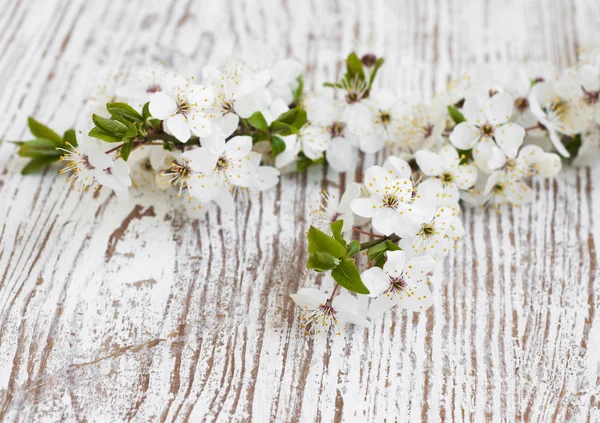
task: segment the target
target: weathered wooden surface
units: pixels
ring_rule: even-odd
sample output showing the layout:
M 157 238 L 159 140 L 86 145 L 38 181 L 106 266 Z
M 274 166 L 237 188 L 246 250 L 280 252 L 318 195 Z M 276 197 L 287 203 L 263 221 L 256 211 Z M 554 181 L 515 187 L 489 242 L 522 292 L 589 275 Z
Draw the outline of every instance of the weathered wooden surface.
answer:
M 308 339 L 301 333 L 289 292 L 321 282 L 304 270 L 306 215 L 319 189 L 336 190 L 362 172 L 344 177 L 319 171 L 284 177 L 280 186 L 229 219 L 213 211 L 202 221 L 189 221 L 177 198 L 160 195 L 148 185 L 139 187 L 129 207 L 122 207 L 109 195 L 78 194 L 52 169 L 39 176 L 23 177 L 18 173 L 24 162 L 6 140 L 24 138 L 28 114 L 63 130 L 75 123 L 98 74 L 126 69 L 143 55 L 176 55 L 201 64 L 222 58 L 252 38 L 280 46 L 308 63 L 310 87 L 336 75 L 336 61 L 357 45 L 386 55 L 384 83 L 407 97 L 425 97 L 444 87 L 447 78 L 480 63 L 544 62 L 564 66 L 574 62 L 577 48 L 600 43 L 600 6 L 594 0 L 548 1 L 537 0 L 367 1 L 94 1 L 4 0 L 0 6 L 0 320 L 0 421 L 42 422 L 199 421 L 357 421 L 465 421 L 600 422 L 600 284 L 597 245 L 600 235 L 600 170 L 566 170 L 556 181 L 536 184 L 534 204 L 500 214 L 467 211 L 464 216 L 468 234 L 447 262 L 442 281 L 435 286 L 435 306 L 424 314 L 391 313 L 367 330 L 351 329 L 341 337 Z

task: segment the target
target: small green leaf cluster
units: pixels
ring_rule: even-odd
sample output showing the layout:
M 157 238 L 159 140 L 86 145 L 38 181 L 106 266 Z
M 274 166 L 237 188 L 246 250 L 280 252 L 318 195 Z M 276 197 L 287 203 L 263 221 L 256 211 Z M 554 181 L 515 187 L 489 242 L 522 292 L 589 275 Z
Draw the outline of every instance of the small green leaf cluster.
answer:
M 300 107 L 298 106 L 283 113 L 269 125 L 261 112 L 256 112 L 247 119 L 247 123 L 253 128 L 252 138 L 254 143 L 265 141 L 269 142 L 271 148 L 272 156 L 275 157 L 285 151 L 286 145 L 284 141 L 281 137 L 290 135 L 297 134 L 307 121 L 307 113 Z
M 340 82 L 334 83 L 325 83 L 324 86 L 333 88 L 346 89 L 354 81 L 362 83 L 366 86 L 365 98 L 368 98 L 377 74 L 379 70 L 384 63 L 384 57 L 377 58 L 370 54 L 364 56 L 362 61 L 354 51 L 348 55 L 346 62 L 346 72 Z
M 22 175 L 33 173 L 42 169 L 46 166 L 54 162 L 59 161 L 64 152 L 63 150 L 70 146 L 77 147 L 77 143 L 75 130 L 70 129 L 65 132 L 62 137 L 54 131 L 31 117 L 27 120 L 30 131 L 35 138 L 27 141 L 15 141 L 14 143 L 19 145 L 18 155 L 22 157 L 32 158 L 21 171 Z
M 149 111 L 149 103 L 146 103 L 141 114 L 132 107 L 126 103 L 109 103 L 105 106 L 111 117 L 105 118 L 95 114 L 91 117 L 95 126 L 90 131 L 88 135 L 106 142 L 113 143 L 122 142 L 120 149 L 120 156 L 126 161 L 133 148 L 134 139 L 144 139 L 148 134 L 151 129 L 160 129 L 160 121 L 151 118 Z
M 307 268 L 318 272 L 331 271 L 331 275 L 336 282 L 341 286 L 351 291 L 361 294 L 369 294 L 369 291 L 360 278 L 360 274 L 353 258 L 361 249 L 360 245 L 355 239 L 349 243 L 343 238 L 342 234 L 343 220 L 338 220 L 330 225 L 333 236 L 329 236 L 312 225 L 307 233 L 309 258 L 308 257 Z

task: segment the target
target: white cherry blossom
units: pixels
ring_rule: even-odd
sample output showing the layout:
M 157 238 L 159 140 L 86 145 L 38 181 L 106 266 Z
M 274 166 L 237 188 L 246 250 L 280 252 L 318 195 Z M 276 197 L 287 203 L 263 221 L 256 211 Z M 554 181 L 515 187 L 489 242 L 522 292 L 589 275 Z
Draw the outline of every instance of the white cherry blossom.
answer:
M 220 133 L 202 139 L 202 147 L 184 152 L 182 156 L 195 178 L 188 184 L 192 196 L 204 202 L 209 202 L 218 198 L 226 197 L 224 191 L 229 191 L 234 187 L 251 187 L 255 182 L 257 171 L 249 156 L 252 148 L 252 139 L 248 136 L 238 136 L 226 141 Z
M 352 201 L 351 208 L 355 214 L 372 219 L 373 229 L 385 235 L 390 235 L 394 233 L 398 235 L 409 234 L 418 227 L 416 216 L 419 212 L 417 208 L 413 203 L 413 185 L 410 179 L 398 177 L 397 169 L 388 162 L 386 167 L 372 166 L 365 172 L 365 186 L 371 196 L 364 198 L 357 198 Z
M 306 104 L 309 124 L 302 128 L 299 135 L 302 145 L 302 152 L 309 158 L 313 160 L 319 159 L 325 154 L 331 167 L 338 172 L 346 172 L 352 168 L 355 161 L 355 154 L 358 138 L 349 128 L 344 118 L 344 106 L 340 101 L 322 97 L 308 99 Z
M 150 99 L 149 110 L 152 116 L 163 121 L 164 129 L 171 134 L 181 142 L 187 142 L 192 134 L 202 137 L 207 136 L 212 132 L 210 121 L 207 113 L 207 109 L 213 100 L 213 95 L 210 89 L 200 85 L 188 85 L 180 87 L 176 95 L 170 95 L 162 91 L 154 93 Z
M 270 78 L 268 71 L 255 74 L 249 72 L 241 65 L 228 72 L 221 72 L 217 68 L 210 66 L 205 67 L 203 71 L 203 78 L 207 85 L 214 93 L 213 101 L 208 107 L 207 112 L 212 121 L 223 135 L 229 136 L 238 128 L 239 118 L 249 118 L 254 112 L 266 109 L 270 103 L 270 96 L 265 88 Z
M 411 311 L 425 311 L 434 304 L 431 293 L 427 286 L 426 280 L 435 267 L 435 259 L 430 256 L 415 257 L 407 261 L 407 257 L 405 251 L 386 251 L 387 259 L 382 269 L 378 267 L 372 267 L 361 274 L 361 279 L 370 292 L 369 297 L 377 298 L 370 304 L 368 315 L 370 319 L 374 319 L 384 312 L 396 305 Z
M 418 149 L 430 149 L 440 143 L 446 125 L 445 118 L 445 106 L 441 107 L 437 104 L 433 105 L 419 104 L 414 104 L 404 109 L 404 116 L 400 122 L 400 128 L 401 136 L 399 141 L 392 145 L 393 150 L 405 157 L 411 157 Z
M 359 303 L 356 298 L 348 294 L 342 294 L 335 296 L 331 302 L 325 293 L 318 289 L 314 288 L 302 288 L 295 294 L 290 294 L 291 299 L 301 308 L 303 313 L 301 317 L 303 327 L 307 333 L 319 333 L 327 331 L 330 326 L 336 327 L 339 323 L 349 323 L 360 326 L 364 326 L 368 325 L 367 319 L 359 314 Z
M 527 145 L 520 149 L 517 155 L 512 152 L 507 153 L 495 147 L 488 166 L 496 171 L 500 171 L 506 173 L 514 173 L 516 177 L 525 178 L 533 176 L 552 177 L 556 176 L 561 168 L 561 164 L 560 157 L 553 153 L 545 153 L 540 146 L 533 145 Z
M 83 134 L 78 134 L 78 147 L 67 143 L 67 148 L 58 148 L 56 149 L 65 153 L 60 158 L 61 161 L 66 162 L 66 166 L 60 170 L 60 174 L 67 173 L 71 173 L 68 179 L 72 183 L 73 189 L 85 189 L 92 186 L 105 169 L 113 166 L 113 162 L 109 155 L 104 153 L 96 140 Z
M 117 158 L 110 166 L 95 173 L 95 177 L 102 186 L 105 186 L 113 190 L 117 196 L 122 201 L 127 201 L 129 197 L 128 189 L 132 184 L 130 176 L 130 168 L 127 163 L 121 158 Z
M 459 190 L 465 190 L 470 188 L 475 184 L 477 177 L 477 169 L 475 165 L 471 164 L 460 164 L 461 159 L 456 149 L 451 146 L 446 146 L 435 153 L 425 150 L 420 150 L 416 152 L 415 157 L 420 169 L 426 176 L 430 176 L 434 182 L 438 187 L 443 204 L 453 204 L 458 202 L 459 198 Z
M 400 125 L 405 113 L 405 107 L 390 91 L 384 90 L 378 92 L 374 92 L 366 102 L 370 110 L 371 114 L 372 124 L 365 126 L 362 130 L 358 132 L 359 138 L 359 146 L 361 150 L 366 153 L 375 153 L 382 149 L 385 145 L 394 145 L 399 142 L 400 134 Z
M 457 148 L 463 150 L 473 149 L 473 156 L 477 165 L 488 160 L 491 149 L 495 144 L 506 151 L 516 151 L 521 145 L 525 136 L 525 131 L 523 127 L 510 121 L 513 113 L 514 100 L 508 93 L 498 93 L 481 103 L 478 99 L 466 99 L 462 112 L 466 120 L 455 126 L 449 138 L 451 143 Z
M 350 206 L 352 201 L 360 195 L 360 186 L 356 183 L 351 183 L 339 200 L 337 195 L 328 193 L 325 191 L 320 194 L 320 199 L 316 202 L 316 206 L 311 206 L 311 211 L 312 225 L 327 233 L 331 233 L 330 224 L 343 219 L 343 231 L 347 232 L 351 231 L 354 224 L 354 217 Z
M 448 255 L 450 248 L 454 248 L 453 241 L 458 240 L 464 235 L 464 229 L 460 217 L 461 212 L 457 205 L 439 206 L 440 190 L 428 180 L 417 186 L 417 195 L 414 202 L 414 207 L 418 207 L 419 213 L 415 214 L 417 218 L 417 229 L 401 238 L 398 244 L 409 257 L 424 255 L 430 255 L 436 258 L 442 258 Z

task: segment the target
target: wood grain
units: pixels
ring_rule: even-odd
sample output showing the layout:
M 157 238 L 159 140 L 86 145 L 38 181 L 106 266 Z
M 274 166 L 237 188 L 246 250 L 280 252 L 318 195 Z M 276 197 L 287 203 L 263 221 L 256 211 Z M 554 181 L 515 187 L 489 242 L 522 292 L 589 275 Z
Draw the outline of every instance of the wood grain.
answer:
M 597 245 L 600 235 L 600 169 L 567 169 L 554 181 L 535 183 L 535 201 L 531 206 L 494 212 L 465 211 L 467 234 L 434 283 L 435 306 L 424 314 L 391 313 L 366 330 L 351 329 L 338 338 L 306 338 L 300 329 L 294 307 L 287 295 L 299 287 L 320 285 L 323 281 L 304 270 L 306 216 L 319 190 L 340 191 L 376 159 L 364 157 L 354 175 L 341 176 L 322 170 L 284 176 L 280 185 L 228 218 L 212 210 L 204 220 L 190 220 L 179 202 L 141 183 L 126 208 L 105 192 L 95 195 L 74 193 L 53 168 L 35 177 L 18 174 L 24 163 L 8 140 L 26 138 L 26 115 L 66 130 L 81 118 L 83 106 L 98 78 L 129 69 L 151 55 L 184 67 L 218 61 L 254 39 L 281 48 L 307 63 L 309 87 L 335 78 L 342 56 L 355 47 L 387 56 L 382 82 L 406 98 L 426 98 L 443 89 L 448 78 L 483 64 L 498 66 L 525 62 L 564 66 L 574 63 L 577 49 L 600 43 L 600 6 L 593 0 L 553 1 L 532 0 L 272 1 L 166 1 L 3 0 L 0 11 L 0 253 L 0 421 L 13 422 L 209 422 L 244 421 L 269 422 L 418 422 L 422 421 L 493 422 L 600 422 L 600 284 Z

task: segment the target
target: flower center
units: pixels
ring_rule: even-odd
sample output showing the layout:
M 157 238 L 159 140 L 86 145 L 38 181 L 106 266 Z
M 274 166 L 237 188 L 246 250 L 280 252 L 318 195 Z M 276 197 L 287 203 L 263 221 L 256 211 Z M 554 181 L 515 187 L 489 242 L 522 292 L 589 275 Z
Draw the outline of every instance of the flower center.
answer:
M 505 188 L 504 184 L 500 183 L 497 183 L 492 189 L 492 191 L 496 194 L 501 194 L 505 189 Z
M 160 92 L 162 89 L 160 85 L 158 84 L 151 84 L 146 88 L 146 92 L 150 94 L 157 93 L 155 92 Z
M 216 171 L 219 172 L 224 171 L 231 167 L 232 164 L 229 159 L 225 156 L 221 156 L 218 160 L 216 164 Z
M 433 235 L 437 233 L 435 230 L 435 226 L 434 226 L 433 222 L 426 224 L 422 224 L 421 229 L 418 235 L 422 236 L 423 237 L 428 237 Z
M 448 183 L 453 182 L 455 178 L 454 175 L 451 174 L 447 172 L 445 173 L 443 173 L 440 178 L 441 180 L 444 184 Z
M 509 158 L 504 165 L 503 168 L 505 171 L 510 172 L 514 171 L 516 169 L 517 163 L 515 159 L 513 159 Z
M 526 111 L 529 107 L 529 102 L 527 98 L 525 97 L 520 97 L 515 100 L 515 106 L 520 113 L 522 113 Z
M 399 202 L 398 198 L 396 196 L 388 194 L 386 194 L 383 198 L 383 202 L 386 207 L 394 208 L 398 206 Z
M 591 92 L 589 91 L 583 90 L 584 92 L 584 100 L 586 104 L 590 105 L 594 105 L 598 103 L 600 96 L 600 91 Z
M 341 217 L 341 213 L 337 212 L 334 212 L 332 216 L 331 215 L 330 223 L 334 223 L 335 222 Z
M 182 114 L 185 118 L 188 114 L 191 110 L 191 106 L 187 100 L 180 100 L 178 103 L 176 113 L 178 114 Z
M 387 112 L 380 112 L 378 116 L 379 119 L 382 124 L 387 125 L 391 122 L 391 115 Z
M 480 127 L 480 130 L 482 135 L 490 137 L 493 136 L 494 132 L 494 128 L 491 124 L 487 123 Z
M 182 163 L 180 163 L 173 161 L 171 165 L 170 171 L 163 174 L 172 178 L 168 181 L 174 186 L 179 187 L 178 197 L 180 197 L 182 191 L 186 186 L 190 191 L 191 187 L 189 181 L 194 173 L 190 166 L 188 161 L 182 159 Z M 190 197 L 191 199 L 191 192 Z
M 399 293 L 403 292 L 406 288 L 407 284 L 403 276 L 395 277 L 389 276 L 390 282 L 390 286 L 388 290 L 392 293 Z
M 424 134 L 424 138 L 428 138 L 432 135 L 434 127 L 434 125 L 430 123 L 428 124 L 422 128 L 423 134 Z
M 341 122 L 334 122 L 328 129 L 331 136 L 333 138 L 339 137 L 339 136 L 343 135 L 343 134 L 345 127 L 345 123 Z
M 234 110 L 233 103 L 231 102 L 223 102 L 222 107 L 221 106 L 223 114 L 227 114 L 233 112 Z

